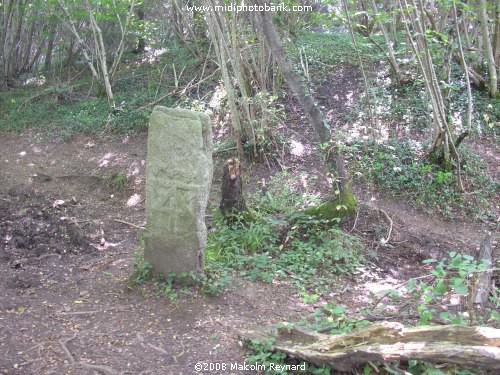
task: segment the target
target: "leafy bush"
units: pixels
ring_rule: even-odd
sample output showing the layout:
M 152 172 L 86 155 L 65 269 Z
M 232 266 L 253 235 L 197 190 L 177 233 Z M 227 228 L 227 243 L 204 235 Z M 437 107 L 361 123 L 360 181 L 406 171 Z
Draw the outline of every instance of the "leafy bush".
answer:
M 354 169 L 359 171 L 358 175 L 365 181 L 372 182 L 382 190 L 395 196 L 400 196 L 428 212 L 437 211 L 448 217 L 454 217 L 468 215 L 484 216 L 489 214 L 490 202 L 494 201 L 495 192 L 498 187 L 498 183 L 491 180 L 484 172 L 484 166 L 473 154 L 462 147 L 462 179 L 469 194 L 464 194 L 459 191 L 455 174 L 451 172 L 442 170 L 438 167 L 429 163 L 415 144 L 393 140 L 388 144 L 379 145 L 365 152 L 361 151 L 363 145 L 357 144 L 349 149 L 351 156 L 357 159 Z
M 476 278 L 491 266 L 487 260 L 476 261 L 473 256 L 454 252 L 450 252 L 449 256 L 440 260 L 432 259 L 425 260 L 424 264 L 435 264 L 431 272 L 431 277 L 427 280 L 418 281 L 414 279 L 408 281 L 407 288 L 410 293 L 420 315 L 420 324 L 424 325 L 431 321 L 434 316 L 438 315 L 440 319 L 451 324 L 460 324 L 465 325 L 469 324 L 486 323 L 490 320 L 500 320 L 500 315 L 498 311 L 500 301 L 496 297 L 492 307 L 485 309 L 483 317 L 475 314 L 472 301 Z M 446 303 L 453 294 L 468 299 L 466 311 L 453 311 L 453 308 L 447 307 Z M 485 319 L 479 323 L 475 318 Z M 439 312 L 436 306 L 443 308 Z

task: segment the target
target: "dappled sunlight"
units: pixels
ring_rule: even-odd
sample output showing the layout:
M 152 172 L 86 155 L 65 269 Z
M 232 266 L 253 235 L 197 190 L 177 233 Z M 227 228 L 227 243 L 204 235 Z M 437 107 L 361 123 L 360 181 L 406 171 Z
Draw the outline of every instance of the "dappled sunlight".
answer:
M 106 153 L 99 161 L 99 167 L 106 167 L 109 165 L 110 159 L 115 155 L 112 153 Z
M 145 163 L 145 161 L 143 160 L 139 161 L 135 160 L 128 166 L 127 177 L 139 176 L 137 175 L 139 175 L 141 171 L 141 167 L 143 167 Z
M 211 98 L 208 103 L 209 107 L 216 111 L 220 111 L 221 107 L 221 103 L 224 98 L 225 98 L 227 94 L 224 86 L 221 82 L 215 89 Z
M 129 156 L 125 153 L 115 153 L 109 152 L 104 155 L 97 160 L 98 165 L 100 168 L 104 167 L 108 167 L 116 165 L 120 165 L 128 160 Z M 136 165 L 138 165 L 134 161 L 129 169 L 128 175 L 134 175 L 139 172 L 134 173 Z M 94 158 L 90 159 L 93 160 Z
M 290 142 L 290 154 L 297 157 L 303 157 L 311 154 L 312 151 L 310 146 L 309 145 L 305 145 L 302 143 L 293 139 Z
M 144 63 L 151 63 L 149 64 L 155 63 L 157 58 L 162 55 L 168 52 L 170 48 L 156 48 L 146 47 L 145 49 L 146 53 L 143 58 L 141 62 Z
M 37 77 L 31 77 L 25 80 L 23 84 L 25 86 L 43 86 L 46 82 L 46 78 L 43 76 L 39 76 Z
M 355 289 L 357 293 L 356 300 L 363 303 L 371 303 L 398 286 L 398 291 L 401 293 L 406 291 L 405 287 L 400 287 L 403 281 L 395 278 L 388 274 L 383 272 L 377 267 L 365 265 L 358 268 L 355 274 L 359 276 L 359 280 Z M 387 311 L 396 311 L 396 306 L 387 306 Z
M 127 201 L 127 206 L 130 207 L 138 205 L 141 201 L 141 195 L 134 193 Z

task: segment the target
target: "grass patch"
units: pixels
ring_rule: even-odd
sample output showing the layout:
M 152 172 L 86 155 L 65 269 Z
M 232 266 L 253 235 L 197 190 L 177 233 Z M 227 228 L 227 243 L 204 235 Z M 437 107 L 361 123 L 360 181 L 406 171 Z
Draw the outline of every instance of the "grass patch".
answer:
M 318 70 L 318 73 L 325 70 L 325 64 L 332 65 L 349 63 L 351 65 L 354 61 L 357 66 L 358 57 L 349 33 L 331 33 L 309 32 L 305 31 L 299 33 L 292 46 L 289 46 L 289 53 L 294 60 L 300 62 L 300 49 L 303 48 L 309 60 L 309 66 L 315 70 Z M 360 50 L 362 58 L 367 62 L 372 62 L 379 61 L 383 56 L 370 42 L 361 40 L 361 37 L 357 38 L 358 46 Z M 381 36 L 373 36 L 378 42 L 382 42 Z
M 117 108 L 110 114 L 107 98 L 96 94 L 96 83 L 87 71 L 80 75 L 77 79 L 62 84 L 58 79 L 39 79 L 36 85 L 27 85 L 12 89 L 0 91 L 0 131 L 21 131 L 27 129 L 35 129 L 44 133 L 51 137 L 65 140 L 78 133 L 98 133 L 104 130 L 120 133 L 143 130 L 147 128 L 149 117 L 153 107 L 147 105 L 160 99 L 156 104 L 171 107 L 176 105 L 178 97 L 166 95 L 176 89 L 180 90 L 197 75 L 202 68 L 198 61 L 192 57 L 187 49 L 172 44 L 167 51 L 152 62 L 140 61 L 136 57 L 123 62 L 119 71 L 113 82 L 113 91 Z M 68 75 L 76 75 L 68 71 Z M 174 65 L 176 70 L 174 75 Z
M 347 235 L 338 228 L 336 221 L 320 220 L 307 215 L 297 214 L 311 198 L 302 196 L 292 185 L 294 178 L 286 173 L 277 176 L 269 182 L 265 195 L 252 197 L 250 205 L 255 209 L 254 221 L 246 222 L 243 217 L 228 225 L 220 215 L 216 215 L 213 230 L 209 233 L 206 254 L 207 268 L 231 269 L 236 271 L 238 275 L 252 280 L 270 282 L 274 279 L 285 279 L 300 289 L 304 300 L 308 302 L 313 302 L 330 289 L 333 284 L 338 281 L 340 276 L 352 273 L 363 262 L 364 249 L 361 243 L 356 237 Z
M 116 172 L 104 177 L 103 181 L 106 186 L 110 189 L 114 191 L 119 193 L 123 193 L 126 189 L 127 187 L 130 183 L 128 176 L 123 172 Z

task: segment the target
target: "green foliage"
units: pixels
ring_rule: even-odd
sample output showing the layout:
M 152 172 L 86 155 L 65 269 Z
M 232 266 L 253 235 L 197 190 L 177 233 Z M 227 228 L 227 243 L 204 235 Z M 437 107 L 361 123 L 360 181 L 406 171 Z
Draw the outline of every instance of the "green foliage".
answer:
M 132 267 L 133 271 L 130 277 L 130 284 L 132 287 L 140 285 L 146 282 L 151 280 L 153 276 L 152 273 L 152 268 L 151 264 L 144 259 L 144 252 L 142 248 L 133 253 L 133 258 Z
M 399 286 L 400 290 L 394 290 L 384 291 L 383 297 L 377 300 L 376 304 L 381 314 L 385 313 L 386 306 L 381 303 L 384 298 L 389 298 L 392 304 L 404 304 L 408 309 L 409 315 L 416 314 L 419 318 L 418 325 L 427 325 L 437 321 L 447 324 L 472 325 L 497 325 L 500 320 L 500 316 L 497 311 L 500 306 L 500 300 L 498 294 L 494 292 L 487 305 L 483 308 L 478 309 L 472 300 L 477 279 L 484 272 L 492 267 L 487 260 L 476 261 L 472 255 L 450 252 L 448 256 L 438 260 L 429 258 L 422 263 L 432 265 L 428 275 L 408 280 L 407 283 Z
M 265 340 L 255 339 L 248 342 L 248 347 L 254 354 L 248 357 L 247 360 L 251 363 L 259 364 L 264 365 L 267 369 L 271 363 L 284 364 L 286 358 L 286 354 L 282 352 L 272 350 L 273 340 Z
M 293 280 L 304 289 L 314 290 L 318 293 L 323 292 L 338 275 L 347 274 L 355 270 L 362 262 L 362 245 L 356 238 L 347 235 L 331 221 L 318 219 L 308 216 L 297 215 L 294 219 L 294 223 L 289 229 L 285 239 L 278 249 L 274 264 L 283 272 L 285 271 L 292 276 Z
M 253 105 L 257 112 L 255 117 L 251 124 L 245 124 L 252 127 L 252 134 L 255 134 L 255 146 L 252 139 L 248 140 L 244 145 L 245 153 L 253 158 L 256 149 L 259 158 L 268 157 L 275 158 L 282 155 L 285 150 L 288 149 L 288 143 L 285 139 L 282 133 L 283 121 L 286 118 L 284 110 L 284 105 L 278 102 L 278 96 L 272 95 L 266 91 L 261 91 L 254 95 L 249 103 Z
M 126 188 L 129 183 L 129 179 L 125 172 L 116 172 L 105 177 L 104 180 L 104 184 L 110 188 L 111 189 L 118 192 L 123 192 Z
M 237 271 L 239 275 L 254 281 L 258 280 L 270 282 L 275 278 L 282 278 L 299 287 L 302 291 L 304 300 L 311 302 L 316 300 L 325 293 L 340 275 L 352 272 L 362 263 L 364 250 L 362 244 L 357 238 L 346 234 L 336 226 L 336 222 L 302 214 L 296 214 L 307 198 L 296 192 L 292 186 L 285 184 L 294 179 L 285 173 L 268 182 L 266 192 L 262 197 L 254 196 L 250 205 L 255 208 L 253 221 L 245 221 L 243 216 L 238 217 L 228 225 L 220 215 L 216 215 L 213 229 L 209 232 L 206 253 L 206 262 L 208 267 L 230 268 Z
M 476 322 L 474 318 L 475 314 L 473 310 L 469 308 L 467 312 L 454 312 L 452 308 L 445 308 L 440 311 L 434 306 L 440 306 L 444 307 L 446 300 L 451 295 L 457 295 L 471 299 L 473 290 L 478 275 L 488 269 L 491 265 L 485 260 L 478 262 L 472 256 L 465 254 L 459 254 L 455 252 L 450 252 L 449 257 L 440 260 L 430 259 L 424 261 L 424 264 L 436 263 L 431 272 L 432 277 L 428 281 L 424 279 L 419 281 L 413 279 L 408 281 L 407 288 L 412 297 L 413 301 L 418 304 L 417 309 L 420 315 L 420 324 L 424 325 L 429 323 L 434 317 L 439 316 L 440 319 L 451 324 L 463 324 L 461 325 L 482 323 L 495 318 L 490 309 L 486 315 L 478 318 L 485 320 L 482 322 Z M 496 308 L 498 308 L 498 302 Z
M 305 367 L 305 373 L 309 374 L 326 375 L 330 374 L 330 368 L 327 366 L 318 367 L 302 361 L 300 362 L 294 359 L 288 358 L 286 354 L 280 351 L 273 351 L 272 348 L 274 341 L 271 339 L 265 340 L 256 339 L 246 342 L 248 349 L 253 353 L 245 359 L 250 363 L 263 366 L 266 374 L 274 374 L 278 375 L 285 374 L 292 374 L 297 372 L 290 372 L 283 370 L 287 365 L 292 366 L 300 366 Z M 279 366 L 283 366 L 280 372 L 271 369 L 276 368 Z M 286 328 L 281 324 L 276 328 L 281 329 Z
M 340 64 L 352 64 L 353 61 L 357 61 L 357 56 L 349 34 L 345 33 L 330 33 L 308 32 L 301 32 L 294 41 L 293 46 L 288 46 L 290 56 L 295 62 L 300 62 L 300 49 L 303 48 L 309 60 L 309 67 L 313 77 L 320 78 L 330 74 L 329 70 Z M 362 56 L 369 61 L 377 61 L 380 57 L 374 48 L 370 45 L 366 43 L 360 43 L 360 47 Z M 327 68 L 325 70 L 325 63 Z
M 395 196 L 403 197 L 418 207 L 428 212 L 433 212 L 437 211 L 448 217 L 469 216 L 487 216 L 499 184 L 486 175 L 483 164 L 463 146 L 461 150 L 463 163 L 462 172 L 462 177 L 465 182 L 468 194 L 461 193 L 457 186 L 455 173 L 441 170 L 427 161 L 420 146 L 415 143 L 394 141 L 378 146 L 363 152 L 361 144 L 355 144 L 347 150 L 356 161 L 354 169 L 358 171 L 357 175 L 365 181 L 372 181 L 382 190 Z
M 387 121 L 403 124 L 412 130 L 425 130 L 429 125 L 429 104 L 425 93 L 423 81 L 415 80 L 403 85 L 389 87 L 386 94 L 383 89 L 376 89 L 375 93 L 375 97 L 380 98 L 380 102 L 386 101 L 388 96 L 393 98 L 392 103 L 387 109 Z
M 152 106 L 146 105 L 164 97 L 157 104 L 171 107 L 176 105 L 176 96 L 166 94 L 176 88 L 180 89 L 196 76 L 202 68 L 192 56 L 187 48 L 171 43 L 167 51 L 152 63 L 140 63 L 136 60 L 124 61 L 114 81 L 113 88 L 117 108 L 110 114 L 107 98 L 95 96 L 92 89 L 96 85 L 88 71 L 80 75 L 75 80 L 62 83 L 58 79 L 50 80 L 42 76 L 36 77 L 37 84 L 31 84 L 14 89 L 0 91 L 0 131 L 19 131 L 29 128 L 45 133 L 53 137 L 65 140 L 78 133 L 96 134 L 104 130 L 120 133 L 146 130 Z M 175 81 L 172 64 L 176 66 L 178 77 Z M 74 75 L 69 69 L 59 74 Z
M 475 108 L 473 120 L 473 126 L 472 131 L 479 135 L 484 134 L 489 135 L 493 135 L 494 139 L 494 142 L 498 142 L 498 138 L 500 135 L 500 96 L 494 99 L 487 97 L 485 93 L 478 92 L 474 92 L 473 98 Z M 459 100 L 457 100 L 457 105 L 461 104 Z
M 360 320 L 350 316 L 346 312 L 344 307 L 335 303 L 329 303 L 314 310 L 314 312 L 300 321 L 299 324 L 314 330 L 333 334 L 349 333 L 355 329 L 369 325 L 371 323 L 366 320 Z
M 227 269 L 220 269 L 217 273 L 213 268 L 207 267 L 203 276 L 200 281 L 201 285 L 201 291 L 207 295 L 212 296 L 216 296 L 222 294 L 233 285 L 233 278 L 230 274 Z

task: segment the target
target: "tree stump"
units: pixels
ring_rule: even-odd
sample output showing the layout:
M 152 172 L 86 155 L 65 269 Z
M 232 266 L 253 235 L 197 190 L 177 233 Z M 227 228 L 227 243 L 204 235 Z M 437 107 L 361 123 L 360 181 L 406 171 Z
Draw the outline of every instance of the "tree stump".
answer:
M 243 186 L 240 171 L 240 160 L 233 158 L 228 160 L 223 170 L 222 191 L 222 197 L 220 205 L 220 209 L 224 217 L 229 218 L 236 213 L 245 211 L 246 207 L 243 195 Z
M 488 302 L 488 298 L 491 292 L 492 284 L 492 270 L 488 270 L 480 274 L 476 282 L 473 298 L 474 303 L 484 305 Z M 489 268 L 493 268 L 492 240 L 492 235 L 488 232 L 482 241 L 480 248 L 480 252 L 478 260 L 480 262 L 486 259 L 489 264 Z

